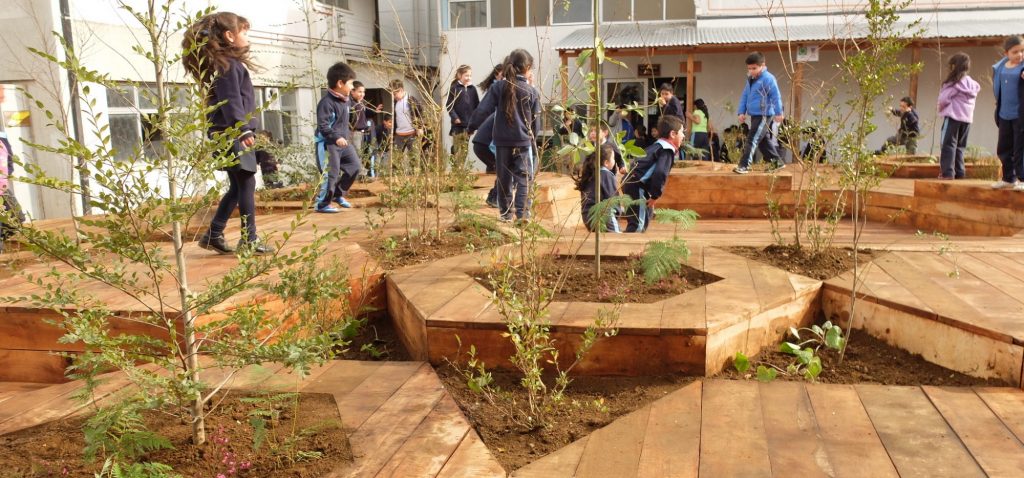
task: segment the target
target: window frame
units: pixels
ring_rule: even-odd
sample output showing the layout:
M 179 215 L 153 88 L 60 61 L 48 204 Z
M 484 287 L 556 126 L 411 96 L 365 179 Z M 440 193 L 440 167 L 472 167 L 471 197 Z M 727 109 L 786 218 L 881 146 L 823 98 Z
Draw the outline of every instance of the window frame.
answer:
M 446 4 L 445 19 L 446 30 L 466 30 L 487 29 L 491 28 L 490 0 L 447 0 Z M 478 3 L 483 4 L 486 20 L 484 26 L 474 26 L 460 27 L 452 25 L 451 6 L 454 3 Z

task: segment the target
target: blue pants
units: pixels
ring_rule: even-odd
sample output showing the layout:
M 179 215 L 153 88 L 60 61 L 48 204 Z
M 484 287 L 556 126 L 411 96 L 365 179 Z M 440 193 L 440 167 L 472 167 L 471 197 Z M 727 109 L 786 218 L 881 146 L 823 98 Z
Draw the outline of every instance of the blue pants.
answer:
M 617 219 L 616 212 L 613 210 L 608 212 L 608 216 L 605 221 L 605 227 L 602 232 L 622 233 L 622 232 Z M 589 231 L 594 232 L 594 230 L 591 226 L 590 221 L 590 214 L 593 204 L 589 204 L 582 207 L 582 214 L 583 222 Z
M 645 232 L 650 224 L 653 220 L 653 210 L 647 207 L 646 202 L 650 197 L 644 187 L 643 183 L 628 183 L 623 185 L 623 193 L 627 194 L 634 200 L 643 200 L 642 204 L 628 206 L 626 214 L 627 224 L 625 232 L 629 233 L 640 232 Z
M 943 177 L 960 179 L 966 177 L 966 172 L 964 160 L 964 151 L 967 145 L 967 141 L 970 128 L 970 123 L 963 122 L 950 118 L 946 118 L 943 123 L 941 135 L 942 141 L 940 161 L 941 173 Z
M 316 201 L 316 207 L 320 209 L 328 207 L 335 198 L 343 198 L 352 185 L 361 170 L 361 162 L 355 149 L 351 144 L 345 147 L 340 147 L 333 144 L 326 144 L 318 142 L 316 146 L 317 162 L 318 169 L 322 174 L 326 171 Z
M 776 137 L 776 124 L 770 116 L 751 116 L 750 132 L 744 147 L 743 155 L 740 161 L 739 167 L 748 167 L 753 163 L 755 150 L 760 149 L 766 161 L 770 161 L 776 164 L 780 162 L 781 157 L 778 149 L 778 145 Z
M 1013 183 L 1018 180 L 1024 180 L 1024 123 L 1021 119 L 1007 120 L 999 118 L 997 123 L 998 127 L 997 154 L 1002 164 L 1002 181 Z
M 497 174 L 497 201 L 502 219 L 512 219 L 513 209 L 517 219 L 529 219 L 531 206 L 530 187 L 533 181 L 536 166 L 532 148 L 526 147 L 497 146 L 495 155 Z

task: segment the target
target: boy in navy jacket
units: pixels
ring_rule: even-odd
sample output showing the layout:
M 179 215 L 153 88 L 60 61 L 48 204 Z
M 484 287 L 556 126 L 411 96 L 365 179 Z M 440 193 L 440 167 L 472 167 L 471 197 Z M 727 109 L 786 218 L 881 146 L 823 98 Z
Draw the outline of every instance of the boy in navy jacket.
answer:
M 775 77 L 766 69 L 764 55 L 756 51 L 746 58 L 747 80 L 739 103 L 738 112 L 739 123 L 744 124 L 748 116 L 752 119 L 740 163 L 733 171 L 738 174 L 748 174 L 754 158 L 755 150 L 760 149 L 766 161 L 771 161 L 773 169 L 781 168 L 777 139 L 777 128 L 784 118 L 780 91 Z
M 341 212 L 330 204 L 335 201 L 342 207 L 351 209 L 351 205 L 344 197 L 360 172 L 361 162 L 354 147 L 350 142 L 351 137 L 350 124 L 350 94 L 354 86 L 355 72 L 345 62 L 339 62 L 330 67 L 327 73 L 328 90 L 317 105 L 316 157 L 319 170 L 326 174 L 317 197 L 316 212 L 323 213 L 335 213 Z
M 675 116 L 662 116 L 658 123 L 659 139 L 647 149 L 647 155 L 635 163 L 633 168 L 623 181 L 622 190 L 634 200 L 642 200 L 643 204 L 631 205 L 627 211 L 627 223 L 626 232 L 644 232 L 653 218 L 653 207 L 662 194 L 674 161 L 685 134 L 683 119 Z

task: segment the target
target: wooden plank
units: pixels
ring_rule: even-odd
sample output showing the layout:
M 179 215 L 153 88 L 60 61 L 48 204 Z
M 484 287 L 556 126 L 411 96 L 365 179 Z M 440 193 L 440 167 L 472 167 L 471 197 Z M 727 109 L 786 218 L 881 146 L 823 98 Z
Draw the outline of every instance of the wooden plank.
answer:
M 360 426 L 404 384 L 416 373 L 422 369 L 430 369 L 429 365 L 419 362 L 383 362 L 376 370 L 349 393 L 335 395 L 344 426 L 350 429 L 355 429 Z
M 704 382 L 701 421 L 700 475 L 711 477 L 740 476 L 752 478 L 759 477 L 768 477 L 772 475 L 764 426 L 762 419 L 759 391 L 756 383 L 742 381 L 713 380 Z
M 977 394 L 1002 421 L 1005 426 L 1021 441 L 1024 442 L 1024 391 L 1009 388 L 982 387 L 974 389 Z
M 423 421 L 445 394 L 442 385 L 431 368 L 425 367 L 418 370 L 397 392 L 350 435 L 353 451 L 357 458 L 354 476 L 374 476 L 381 470 L 412 433 Z
M 792 284 L 789 279 L 789 272 L 752 260 L 748 259 L 748 266 L 756 294 L 762 310 L 770 309 L 790 301 L 794 296 L 795 292 Z
M 777 381 L 772 383 L 763 383 L 759 385 L 761 400 L 761 407 L 772 470 L 786 470 L 787 474 L 803 477 L 821 477 L 834 476 L 834 471 L 818 431 L 817 422 L 803 384 L 798 382 Z
M 455 402 L 449 395 L 445 394 L 434 408 L 391 457 L 383 468 L 377 473 L 378 477 L 426 476 L 436 476 L 441 470 L 470 430 L 469 425 Z
M 82 381 L 70 382 L 78 387 L 67 388 L 67 393 L 60 394 L 59 392 L 50 400 L 45 399 L 47 394 L 43 394 L 36 406 L 29 409 L 0 423 L 0 434 L 6 433 L 27 428 L 69 415 L 87 406 L 90 402 L 76 396 L 75 392 L 83 387 Z M 115 372 L 98 377 L 99 384 L 97 385 L 90 398 L 97 401 L 128 386 L 130 381 L 125 373 Z
M 81 383 L 76 381 L 54 385 L 35 391 L 23 393 L 11 398 L 4 402 L 4 406 L 0 408 L 0 430 L 5 422 L 30 411 L 35 408 L 46 404 L 63 396 L 70 395 L 81 388 Z
M 646 406 L 618 419 L 603 428 L 592 432 L 576 471 L 576 476 L 639 477 L 638 468 L 651 407 Z
M 835 477 L 863 477 L 866 470 L 870 470 L 872 478 L 898 478 L 899 476 L 873 426 L 854 388 L 847 385 L 806 385 L 805 389 L 809 399 L 828 460 Z
M 885 448 L 901 476 L 958 477 L 985 477 L 983 472 L 959 439 L 920 388 L 873 385 L 859 385 L 855 388 Z
M 543 478 L 576 476 L 576 471 L 591 436 L 587 435 L 579 440 L 511 473 L 510 477 L 519 478 Z
M 707 288 L 703 286 L 684 293 L 678 296 L 665 300 L 660 327 L 662 334 L 668 334 L 673 335 L 706 334 L 706 306 Z
M 45 351 L 15 350 L 0 350 L 0 375 L 0 381 L 14 381 L 44 383 L 60 383 L 66 381 L 65 370 L 70 363 L 70 359 Z
M 637 476 L 644 477 L 685 478 L 698 476 L 699 469 L 702 383 L 698 381 L 668 395 L 650 405 L 651 410 L 638 467 Z
M 1014 436 L 978 395 L 970 388 L 936 387 L 927 386 L 922 388 L 945 420 L 958 436 L 988 476 L 1013 476 L 1024 472 L 1024 444 Z
M 436 478 L 504 478 L 507 474 L 498 461 L 493 456 L 474 430 L 470 429 L 458 447 L 438 474 Z
M 338 361 L 335 365 L 316 378 L 312 380 L 304 387 L 303 391 L 309 393 L 329 393 L 339 396 L 343 396 L 358 386 L 381 366 L 381 362 L 342 361 Z

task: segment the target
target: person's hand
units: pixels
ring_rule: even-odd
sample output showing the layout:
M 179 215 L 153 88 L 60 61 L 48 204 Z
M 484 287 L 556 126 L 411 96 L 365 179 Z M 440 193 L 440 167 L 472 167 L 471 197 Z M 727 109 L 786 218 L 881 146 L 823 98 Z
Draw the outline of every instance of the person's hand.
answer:
M 454 120 L 454 124 L 459 125 L 461 125 L 462 124 L 461 119 L 457 118 Z
M 383 111 L 383 104 L 378 104 L 375 111 L 378 112 L 378 113 Z
M 784 120 L 784 116 L 783 114 L 779 114 L 779 115 L 774 116 L 774 120 L 776 123 L 780 123 Z
M 745 114 L 739 114 L 738 116 L 738 120 L 741 124 L 746 122 L 747 118 L 747 115 Z
M 666 104 L 666 102 L 664 98 L 662 98 L 659 96 L 656 101 L 659 106 L 665 106 Z
M 345 138 L 341 137 L 337 139 L 335 144 L 340 147 L 347 147 L 349 143 L 348 142 Z
M 240 140 L 240 144 L 246 148 L 252 147 L 254 143 L 255 145 L 255 137 L 251 135 Z
M 619 174 L 626 175 L 628 171 L 627 172 L 627 168 L 623 166 L 623 167 L 618 168 L 618 170 Z
M 648 208 L 650 209 L 654 209 L 657 199 L 653 198 L 649 198 L 646 203 Z

